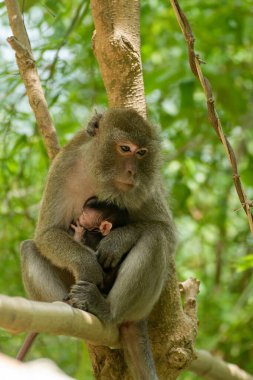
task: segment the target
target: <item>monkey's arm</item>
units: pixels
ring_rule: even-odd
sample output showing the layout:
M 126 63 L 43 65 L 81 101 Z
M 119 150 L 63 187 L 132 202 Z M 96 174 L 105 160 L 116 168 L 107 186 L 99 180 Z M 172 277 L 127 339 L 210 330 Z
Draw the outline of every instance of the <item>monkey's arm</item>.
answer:
M 84 227 L 82 227 L 78 219 L 76 222 L 76 224 L 70 224 L 70 226 L 74 231 L 73 239 L 78 242 L 81 242 L 84 235 Z
M 81 244 L 73 240 L 71 236 L 65 231 L 59 228 L 51 228 L 36 236 L 35 244 L 43 256 L 44 256 L 54 265 L 59 268 L 66 269 L 72 273 L 76 281 L 84 280 L 99 285 L 103 283 L 103 271 L 96 258 L 94 251 L 88 247 Z
M 139 223 L 135 223 L 122 227 L 116 228 L 109 233 L 109 235 L 102 239 L 98 247 L 96 254 L 97 254 L 97 258 L 102 267 L 106 269 L 110 268 L 114 268 L 120 263 L 123 258 L 133 247 L 139 239 L 144 228 L 143 224 Z
M 76 307 L 83 309 L 95 315 L 105 323 L 121 323 L 125 321 L 141 320 L 147 317 L 154 305 L 157 301 L 164 286 L 168 273 L 169 256 L 171 255 L 171 248 L 167 241 L 167 237 L 169 233 L 168 229 L 161 223 L 150 223 L 150 229 L 143 230 L 141 236 L 137 242 L 127 255 L 121 265 L 115 282 L 106 299 L 102 296 L 97 287 L 90 283 L 81 281 L 72 286 L 70 294 L 71 304 Z

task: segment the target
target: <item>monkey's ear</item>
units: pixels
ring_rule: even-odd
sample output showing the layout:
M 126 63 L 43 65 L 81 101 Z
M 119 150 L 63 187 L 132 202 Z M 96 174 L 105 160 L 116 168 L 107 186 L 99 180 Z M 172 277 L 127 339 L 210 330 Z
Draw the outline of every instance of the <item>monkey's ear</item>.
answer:
M 92 137 L 97 135 L 99 130 L 99 123 L 103 115 L 101 113 L 97 113 L 96 111 L 96 113 L 89 122 L 86 130 L 89 136 L 93 136 Z
M 108 235 L 112 228 L 112 223 L 108 221 L 104 220 L 106 221 L 102 221 L 99 227 L 100 231 L 102 235 L 103 236 L 104 236 Z

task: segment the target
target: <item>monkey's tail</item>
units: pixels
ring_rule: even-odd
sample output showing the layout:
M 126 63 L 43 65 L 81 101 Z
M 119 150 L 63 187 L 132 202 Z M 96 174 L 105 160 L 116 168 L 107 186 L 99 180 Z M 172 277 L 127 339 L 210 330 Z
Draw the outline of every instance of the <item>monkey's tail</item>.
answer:
M 120 331 L 122 346 L 124 351 L 125 359 L 134 379 L 137 380 L 158 380 L 150 344 L 149 341 L 146 321 L 141 321 L 137 322 L 127 322 L 123 323 L 120 327 Z

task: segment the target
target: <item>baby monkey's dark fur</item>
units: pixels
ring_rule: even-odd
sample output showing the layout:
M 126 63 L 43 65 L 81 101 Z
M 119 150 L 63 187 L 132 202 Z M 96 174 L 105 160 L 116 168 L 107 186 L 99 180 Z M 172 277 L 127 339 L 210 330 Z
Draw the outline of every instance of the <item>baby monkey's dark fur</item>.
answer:
M 146 328 L 146 320 L 164 287 L 169 275 L 169 265 L 175 244 L 174 226 L 165 198 L 160 173 L 160 150 L 158 137 L 155 129 L 134 110 L 120 109 L 115 108 L 107 111 L 90 122 L 88 129 L 80 132 L 58 153 L 50 169 L 34 239 L 23 243 L 21 250 L 21 259 L 24 284 L 28 294 L 33 299 L 49 302 L 62 299 L 68 294 L 72 305 L 94 314 L 105 324 L 115 324 L 121 327 L 122 344 L 127 350 L 126 358 L 135 379 L 148 380 L 158 379 L 148 342 Z M 130 221 L 127 225 L 114 230 L 100 242 L 98 249 L 98 260 L 102 263 L 109 254 L 115 267 L 121 260 L 124 253 L 129 252 L 120 267 L 115 283 L 106 298 L 98 291 L 103 279 L 103 271 L 91 249 L 73 240 L 67 232 L 70 223 L 78 217 L 86 200 L 95 195 L 102 201 L 108 201 L 128 211 Z

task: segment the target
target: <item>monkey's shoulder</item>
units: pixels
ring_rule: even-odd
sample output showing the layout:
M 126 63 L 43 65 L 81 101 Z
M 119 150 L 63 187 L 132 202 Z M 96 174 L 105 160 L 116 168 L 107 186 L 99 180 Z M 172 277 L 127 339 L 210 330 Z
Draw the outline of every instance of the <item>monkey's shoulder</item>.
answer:
M 49 170 L 49 177 L 57 177 L 58 172 L 61 178 L 63 178 L 78 171 L 81 167 L 80 165 L 87 166 L 86 161 L 89 162 L 89 148 L 91 144 L 91 138 L 87 134 L 87 133 L 84 129 L 78 133 L 62 148 L 53 161 L 51 166 Z
M 63 147 L 63 151 L 66 151 L 70 149 L 76 148 L 83 145 L 87 143 L 92 139 L 89 134 L 88 134 L 86 129 L 82 129 L 76 133 L 67 144 Z

